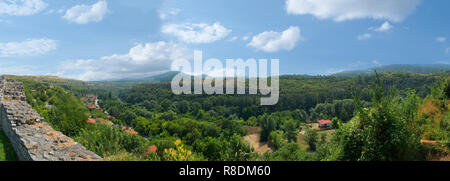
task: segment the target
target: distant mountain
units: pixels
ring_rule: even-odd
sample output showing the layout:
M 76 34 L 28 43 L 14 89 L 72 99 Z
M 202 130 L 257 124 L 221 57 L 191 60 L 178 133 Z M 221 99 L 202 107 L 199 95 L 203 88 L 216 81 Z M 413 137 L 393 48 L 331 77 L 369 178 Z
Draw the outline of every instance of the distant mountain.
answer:
M 390 65 L 377 67 L 369 69 L 363 70 L 345 71 L 334 74 L 332 75 L 335 76 L 362 76 L 373 75 L 375 70 L 379 73 L 397 72 L 416 73 L 431 73 L 445 71 L 450 71 L 450 65 L 443 64 L 425 65 L 407 65 L 400 64 L 396 65 Z
M 133 79 L 132 78 L 117 80 L 112 80 L 108 82 L 120 82 L 137 83 L 141 83 L 160 82 L 170 82 L 177 74 L 182 73 L 179 71 L 170 71 L 160 74 L 143 78 L 139 78 Z M 207 76 L 206 75 L 202 75 L 203 78 Z M 195 76 L 190 77 L 193 79 Z
M 171 71 L 164 73 L 148 77 L 140 79 L 139 80 L 139 81 L 150 82 L 168 82 L 172 81 L 173 77 L 174 77 L 181 72 L 178 71 Z
M 177 71 L 169 71 L 164 73 L 142 78 L 125 78 L 117 80 L 99 81 L 100 82 L 120 82 L 135 83 L 139 83 L 158 82 L 167 82 L 172 80 L 174 76 L 181 72 Z
M 378 73 L 393 72 L 397 72 L 420 73 L 431 73 L 443 71 L 450 71 L 450 65 L 440 64 L 434 65 L 392 65 L 382 66 L 370 69 L 363 70 L 345 71 L 331 75 L 334 76 L 365 76 L 374 74 L 374 69 L 376 69 Z M 135 84 L 143 83 L 160 82 L 170 82 L 180 71 L 169 71 L 164 73 L 142 78 L 127 78 L 118 80 L 100 81 L 97 82 L 122 83 Z M 202 75 L 203 79 L 207 77 L 206 75 Z M 192 75 L 192 80 L 194 77 Z

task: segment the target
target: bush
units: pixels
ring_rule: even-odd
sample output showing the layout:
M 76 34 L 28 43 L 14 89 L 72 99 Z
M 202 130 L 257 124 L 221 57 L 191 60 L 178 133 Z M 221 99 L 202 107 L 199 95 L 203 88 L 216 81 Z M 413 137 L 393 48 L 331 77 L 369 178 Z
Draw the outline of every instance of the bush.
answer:
M 135 154 L 143 154 L 146 149 L 149 145 L 148 141 L 138 135 L 134 135 L 124 132 L 118 128 L 113 127 L 108 125 L 100 124 L 93 124 L 81 130 L 79 135 L 74 139 L 78 142 L 85 146 L 87 149 L 92 151 L 103 157 L 117 154 L 121 152 L 129 152 Z
M 305 138 L 307 143 L 308 143 L 310 150 L 315 151 L 316 151 L 316 148 L 318 140 L 318 134 L 316 130 L 309 129 L 305 131 L 307 132 L 306 133 Z
M 297 143 L 290 143 L 286 144 L 278 150 L 270 155 L 269 160 L 278 161 L 307 161 L 312 160 L 312 156 L 305 150 L 301 149 Z
M 269 136 L 268 141 L 269 146 L 274 147 L 272 148 L 278 149 L 285 145 L 287 143 L 285 139 L 284 140 L 284 136 L 283 132 L 278 130 L 279 131 L 272 131 Z

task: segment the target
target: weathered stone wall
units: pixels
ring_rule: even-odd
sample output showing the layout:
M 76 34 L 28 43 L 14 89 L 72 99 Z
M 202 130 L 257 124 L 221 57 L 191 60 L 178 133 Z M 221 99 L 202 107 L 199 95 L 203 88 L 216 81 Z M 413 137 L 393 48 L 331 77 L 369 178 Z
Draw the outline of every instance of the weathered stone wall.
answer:
M 48 123 L 44 122 L 42 117 L 26 102 L 26 97 L 24 92 L 22 83 L 0 77 L 0 97 L 1 101 L 0 112 L 0 127 L 8 137 L 19 159 L 23 161 L 97 161 L 103 159 L 92 152 L 87 150 L 81 145 L 76 142 L 72 139 L 53 129 Z

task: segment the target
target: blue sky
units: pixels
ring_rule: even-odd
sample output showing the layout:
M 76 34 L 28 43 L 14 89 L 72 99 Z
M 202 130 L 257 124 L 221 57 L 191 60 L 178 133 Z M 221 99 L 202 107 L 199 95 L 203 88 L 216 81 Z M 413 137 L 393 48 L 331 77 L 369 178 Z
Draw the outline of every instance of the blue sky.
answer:
M 450 64 L 450 13 L 448 9 L 450 1 L 440 0 L 255 0 L 177 0 L 80 0 L 72 1 L 50 0 L 0 0 L 0 74 L 35 75 L 54 75 L 85 80 L 99 80 L 149 76 L 169 70 L 171 61 L 178 58 L 190 58 L 195 50 L 202 50 L 204 59 L 215 58 L 222 60 L 229 58 L 276 58 L 280 59 L 280 74 L 329 74 L 345 70 L 362 69 L 391 64 Z

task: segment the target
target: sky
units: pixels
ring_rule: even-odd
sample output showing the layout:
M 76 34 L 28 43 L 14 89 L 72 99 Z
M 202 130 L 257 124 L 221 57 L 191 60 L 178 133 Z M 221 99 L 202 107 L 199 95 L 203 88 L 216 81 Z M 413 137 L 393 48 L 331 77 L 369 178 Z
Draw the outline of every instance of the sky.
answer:
M 263 0 L 99 0 L 0 0 L 0 74 L 29 75 L 52 75 L 83 80 L 104 80 L 147 77 L 170 70 L 171 64 L 174 60 L 182 58 L 192 60 L 194 50 L 203 51 L 203 59 L 215 58 L 225 62 L 225 59 L 279 59 L 280 74 L 294 74 L 327 75 L 346 70 L 365 69 L 383 65 L 398 64 L 450 64 L 450 1 L 441 0 Z

